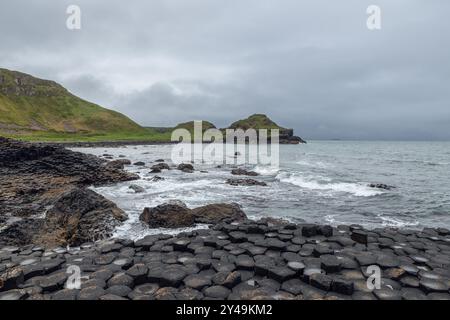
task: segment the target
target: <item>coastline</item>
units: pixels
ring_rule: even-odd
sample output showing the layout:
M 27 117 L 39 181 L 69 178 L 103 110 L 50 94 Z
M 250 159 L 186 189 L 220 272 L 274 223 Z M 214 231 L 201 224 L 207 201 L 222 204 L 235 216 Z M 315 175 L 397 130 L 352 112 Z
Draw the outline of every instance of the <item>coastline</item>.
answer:
M 136 241 L 110 238 L 111 232 L 118 223 L 123 212 L 113 203 L 86 188 L 93 184 L 103 185 L 136 179 L 134 175 L 123 170 L 122 160 L 105 161 L 94 156 L 71 151 L 57 146 L 23 143 L 2 138 L 2 151 L 0 155 L 0 168 L 4 178 L 1 185 L 4 206 L 0 219 L 14 212 L 22 218 L 7 232 L 0 230 L 3 239 L 21 240 L 23 244 L 0 245 L 0 299 L 59 300 L 123 300 L 165 300 L 169 299 L 188 300 L 206 299 L 237 300 L 293 300 L 334 300 L 343 299 L 368 300 L 450 299 L 450 230 L 442 228 L 427 228 L 420 230 L 385 228 L 366 229 L 358 225 L 339 225 L 295 224 L 280 220 L 267 218 L 257 221 L 245 219 L 223 221 L 211 224 L 209 229 L 200 229 L 171 236 L 166 234 L 152 235 Z M 78 266 L 83 278 L 79 289 L 65 289 L 70 274 L 66 271 L 71 266 Z M 380 269 L 380 288 L 372 290 L 367 285 L 367 279 L 372 275 L 366 270 L 371 265 Z M 22 212 L 31 210 L 39 217 L 25 217 Z M 74 223 L 66 224 L 74 215 L 79 215 Z M 101 240 L 88 240 L 98 236 Z M 33 239 L 33 231 L 38 237 Z
M 114 239 L 84 244 L 75 248 L 56 248 L 51 250 L 36 246 L 8 247 L 0 249 L 3 288 L 0 288 L 0 299 L 61 300 L 194 300 L 208 299 L 231 300 L 419 300 L 434 300 L 449 299 L 450 271 L 450 239 L 448 230 L 425 229 L 421 232 L 383 228 L 369 231 L 355 225 L 333 228 L 329 226 L 304 224 L 296 225 L 291 223 L 276 225 L 263 221 L 246 220 L 236 223 L 220 223 L 207 229 L 181 233 L 175 236 L 161 234 L 149 236 L 137 241 Z M 77 266 L 81 272 L 82 280 L 80 289 L 68 289 L 64 287 L 69 275 L 66 270 L 70 266 Z M 381 269 L 380 288 L 372 290 L 366 283 L 371 274 L 367 266 L 375 266 Z

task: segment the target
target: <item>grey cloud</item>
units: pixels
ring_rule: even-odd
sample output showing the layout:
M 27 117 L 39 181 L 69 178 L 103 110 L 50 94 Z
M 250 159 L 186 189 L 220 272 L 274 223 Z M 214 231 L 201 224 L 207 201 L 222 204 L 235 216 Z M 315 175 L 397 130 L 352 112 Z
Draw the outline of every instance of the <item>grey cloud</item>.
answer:
M 3 0 L 0 6 L 0 29 L 4 30 L 0 44 L 0 66 L 19 70 L 59 81 L 74 93 L 84 98 L 122 112 L 143 125 L 167 126 L 192 119 L 207 119 L 219 126 L 224 126 L 239 118 L 255 113 L 266 113 L 282 125 L 292 127 L 305 138 L 384 139 L 450 139 L 450 94 L 447 88 L 450 78 L 450 44 L 447 38 L 450 22 L 446 16 L 450 3 L 444 0 L 425 2 L 417 0 L 375 1 L 382 9 L 382 31 L 370 31 L 365 27 L 366 9 L 374 1 L 356 0 L 333 2 L 323 0 L 311 1 L 286 0 L 278 1 L 161 0 L 141 1 L 126 4 L 122 1 L 99 1 Z M 70 31 L 65 28 L 65 8 L 72 3 L 78 4 L 82 11 L 82 31 Z

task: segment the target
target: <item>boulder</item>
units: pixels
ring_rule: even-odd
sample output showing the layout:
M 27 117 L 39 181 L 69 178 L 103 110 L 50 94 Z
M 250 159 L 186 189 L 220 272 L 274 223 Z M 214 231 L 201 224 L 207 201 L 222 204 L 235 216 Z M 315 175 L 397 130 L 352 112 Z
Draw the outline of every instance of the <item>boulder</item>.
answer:
M 102 239 L 111 236 L 114 228 L 127 219 L 126 214 L 113 203 L 102 196 L 89 189 L 75 188 L 64 193 L 55 203 L 54 206 L 47 211 L 44 225 L 41 232 L 37 237 L 35 242 L 48 245 L 79 245 L 85 242 Z
M 166 203 L 152 208 L 145 208 L 139 218 L 142 221 L 146 223 L 149 227 L 156 228 L 173 228 L 188 227 L 194 225 L 195 221 L 195 218 L 190 209 L 189 209 L 184 206 L 177 204 Z
M 161 172 L 161 170 L 170 170 L 170 168 L 168 164 L 163 162 L 161 163 L 156 164 L 151 167 L 152 171 L 155 170 L 154 172 Z
M 214 224 L 226 219 L 230 221 L 243 220 L 247 218 L 246 214 L 242 210 L 240 206 L 236 203 L 227 204 L 225 203 L 219 203 L 215 204 L 211 204 L 196 208 L 192 210 L 192 214 L 194 215 L 196 222 Z
M 192 173 L 194 170 L 194 166 L 193 168 L 192 164 L 191 164 L 182 163 L 177 166 L 177 169 L 183 171 L 183 172 Z
M 133 184 L 129 186 L 129 189 L 133 190 L 136 193 L 141 193 L 145 192 L 145 188 L 143 188 L 143 187 Z
M 252 179 L 228 179 L 227 178 L 226 183 L 233 186 L 266 186 L 268 185 L 264 182 L 262 182 Z
M 124 169 L 125 164 L 126 165 L 130 165 L 131 163 L 131 161 L 127 159 L 118 159 L 116 160 L 115 160 L 107 162 L 105 166 L 109 168 L 120 169 Z
M 372 183 L 368 185 L 368 187 L 373 188 L 381 189 L 386 190 L 391 190 L 397 187 L 393 186 L 391 186 L 386 184 L 378 183 Z
M 244 169 L 238 168 L 239 169 L 234 169 L 230 172 L 234 175 L 239 175 L 254 176 L 258 176 L 258 173 L 257 173 L 253 171 L 248 171 Z

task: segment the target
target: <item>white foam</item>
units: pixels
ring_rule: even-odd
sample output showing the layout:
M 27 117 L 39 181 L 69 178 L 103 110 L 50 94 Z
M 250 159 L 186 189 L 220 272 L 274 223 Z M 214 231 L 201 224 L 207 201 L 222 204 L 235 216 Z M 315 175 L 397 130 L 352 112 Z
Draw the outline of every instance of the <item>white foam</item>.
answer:
M 324 179 L 319 181 L 312 178 L 303 177 L 297 174 L 280 173 L 277 177 L 279 181 L 292 184 L 300 187 L 305 189 L 316 190 L 328 191 L 335 192 L 342 192 L 349 193 L 355 196 L 363 197 L 367 197 L 379 195 L 385 192 L 368 187 L 367 184 L 361 183 L 337 182 L 329 182 L 329 179 Z
M 401 219 L 391 217 L 383 216 L 380 215 L 379 217 L 382 221 L 382 225 L 385 227 L 392 227 L 401 228 L 409 226 L 415 226 L 419 225 L 419 222 L 417 221 L 409 221 L 411 222 L 400 220 Z
M 252 170 L 254 171 L 261 175 L 274 175 L 278 174 L 279 170 L 280 170 L 278 166 L 257 166 Z

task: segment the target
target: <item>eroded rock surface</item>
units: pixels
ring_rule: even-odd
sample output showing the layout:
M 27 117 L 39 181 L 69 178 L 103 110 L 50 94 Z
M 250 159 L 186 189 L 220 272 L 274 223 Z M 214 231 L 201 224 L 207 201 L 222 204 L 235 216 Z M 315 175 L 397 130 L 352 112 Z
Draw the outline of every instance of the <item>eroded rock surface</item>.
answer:
M 395 299 L 414 300 L 450 299 L 450 232 L 446 229 L 426 229 L 418 231 L 404 229 L 382 228 L 367 230 L 358 226 L 331 226 L 307 224 L 292 224 L 272 225 L 262 221 L 242 220 L 236 223 L 221 222 L 208 229 L 185 232 L 172 236 L 163 234 L 151 235 L 136 241 L 116 239 L 83 244 L 76 248 L 63 248 L 47 249 L 37 246 L 16 246 L 0 247 L 0 299 L 61 300 L 116 300 L 127 299 L 136 300 L 199 299 L 252 300 L 266 299 L 301 300 L 391 300 Z M 78 266 L 81 271 L 81 287 L 74 289 L 65 288 L 68 266 Z M 377 266 L 381 272 L 381 288 L 373 289 L 366 284 L 369 277 L 368 266 Z M 367 245 L 353 241 L 351 235 L 356 231 L 367 233 Z
M 8 139 L 0 138 L 0 198 L 0 244 L 25 245 L 31 243 L 40 231 L 45 221 L 45 214 L 51 211 L 54 205 L 69 193 L 86 188 L 91 185 L 102 185 L 135 179 L 139 176 L 121 170 L 123 161 L 112 164 L 95 156 L 71 151 L 58 146 L 53 146 L 42 144 L 20 142 Z M 92 198 L 92 194 L 88 192 L 91 196 L 88 200 L 99 201 L 99 205 L 106 205 L 105 210 L 111 209 L 111 204 L 105 202 L 103 197 Z

